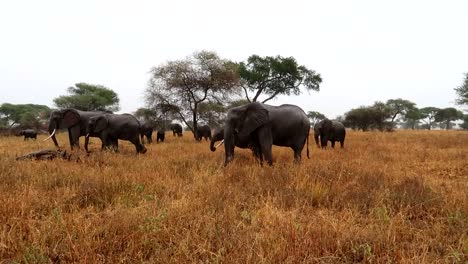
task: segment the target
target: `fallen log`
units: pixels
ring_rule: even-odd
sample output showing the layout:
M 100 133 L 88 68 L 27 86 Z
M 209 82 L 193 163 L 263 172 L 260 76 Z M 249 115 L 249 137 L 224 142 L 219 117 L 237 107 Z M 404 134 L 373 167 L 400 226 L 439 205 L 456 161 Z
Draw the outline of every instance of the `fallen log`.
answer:
M 70 160 L 72 154 L 68 154 L 65 150 L 52 150 L 48 149 L 50 150 L 43 150 L 32 152 L 28 154 L 22 156 L 16 157 L 16 160 L 51 160 L 57 158 L 68 160 Z

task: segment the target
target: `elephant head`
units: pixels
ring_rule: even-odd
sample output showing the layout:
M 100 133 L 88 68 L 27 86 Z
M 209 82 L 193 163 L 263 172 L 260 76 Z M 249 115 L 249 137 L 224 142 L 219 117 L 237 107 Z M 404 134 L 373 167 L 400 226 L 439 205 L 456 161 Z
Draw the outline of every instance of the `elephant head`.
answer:
M 320 136 L 320 140 L 321 146 L 322 148 L 326 148 L 328 139 L 333 132 L 333 125 L 332 121 L 328 119 L 324 119 L 318 123 L 314 127 L 314 134 L 315 140 L 317 145 L 318 145 L 318 141 L 317 137 Z M 317 130 L 318 132 L 319 133 L 315 133 Z
M 59 147 L 58 143 L 56 139 L 55 134 L 57 130 L 65 128 L 69 129 L 70 137 L 70 143 L 73 148 L 74 140 L 72 143 L 72 139 L 78 139 L 80 135 L 80 130 L 79 126 L 77 126 L 80 122 L 80 115 L 77 110 L 73 109 L 64 109 L 60 110 L 52 111 L 49 120 L 49 124 L 48 131 L 51 135 L 47 138 L 45 140 L 52 138 L 53 141 L 56 147 Z M 76 127 L 78 129 L 70 129 Z
M 269 112 L 263 107 L 261 103 L 255 102 L 249 104 L 233 108 L 228 111 L 227 119 L 225 123 L 224 132 L 225 156 L 226 154 L 225 165 L 233 159 L 234 153 L 234 148 L 236 144 L 236 139 L 240 142 L 246 142 L 250 141 L 252 136 L 251 134 L 258 129 L 262 130 L 261 133 L 266 142 L 272 142 L 271 131 L 269 127 Z
M 210 150 L 214 152 L 216 149 L 218 147 L 224 143 L 224 129 L 216 129 L 213 134 L 210 143 Z M 215 146 L 214 144 L 219 141 L 221 141 L 220 143 Z

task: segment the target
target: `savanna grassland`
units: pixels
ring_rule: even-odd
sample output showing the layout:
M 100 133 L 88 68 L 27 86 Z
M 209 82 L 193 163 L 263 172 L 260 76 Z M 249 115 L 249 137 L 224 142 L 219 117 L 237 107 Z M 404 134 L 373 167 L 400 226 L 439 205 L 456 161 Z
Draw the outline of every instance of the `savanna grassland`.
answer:
M 349 263 L 356 262 L 389 263 L 462 263 L 468 261 L 468 131 L 399 131 L 391 133 L 349 131 L 345 149 L 319 150 L 310 140 L 311 159 L 303 158 L 301 165 L 293 165 L 291 149 L 274 147 L 274 167 L 260 167 L 249 151 L 236 149 L 235 161 L 224 169 L 224 149 L 211 153 L 208 142 L 197 143 L 188 132 L 181 138 L 174 138 L 171 133 L 166 133 L 166 143 L 147 145 L 148 153 L 136 156 L 134 146 L 122 142 L 120 153 L 101 152 L 99 139 L 93 139 L 92 152 L 88 157 L 83 151 L 73 151 L 71 160 L 31 161 L 15 161 L 15 156 L 46 148 L 52 148 L 52 142 L 42 142 L 43 134 L 35 141 L 25 141 L 18 137 L 0 137 L 0 259 L 5 263 L 142 263 Z M 62 146 L 69 150 L 67 134 L 60 134 L 58 139 Z

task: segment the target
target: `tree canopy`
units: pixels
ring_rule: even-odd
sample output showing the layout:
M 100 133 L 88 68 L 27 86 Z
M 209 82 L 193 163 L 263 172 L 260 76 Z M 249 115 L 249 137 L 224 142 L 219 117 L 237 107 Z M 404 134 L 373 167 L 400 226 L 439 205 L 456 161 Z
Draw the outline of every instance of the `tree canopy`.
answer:
M 233 95 L 239 94 L 239 79 L 236 69 L 236 65 L 230 61 L 220 58 L 215 52 L 207 51 L 202 51 L 194 53 L 185 59 L 181 60 L 170 61 L 152 69 L 148 87 L 146 91 L 146 102 L 148 106 L 153 108 L 160 104 L 164 104 L 177 106 L 176 111 L 179 117 L 188 127 L 193 133 L 196 129 L 199 116 L 199 108 L 201 103 L 206 101 L 220 103 L 224 103 L 229 101 Z
M 392 123 L 385 121 L 391 117 L 391 113 L 389 109 L 385 103 L 377 101 L 371 106 L 363 106 L 351 110 L 346 113 L 344 122 L 345 126 L 350 127 L 354 129 L 360 129 L 366 131 L 373 129 L 378 129 L 381 131 L 387 130 L 391 130 L 393 127 Z
M 388 99 L 386 103 L 390 116 L 392 124 L 398 117 L 405 118 L 405 115 L 409 112 L 415 109 L 416 104 L 408 100 L 404 100 L 400 98 L 396 99 Z
M 464 105 L 468 106 L 468 71 L 466 74 L 465 72 L 465 77 L 462 85 L 459 86 L 453 89 L 456 91 L 458 98 L 456 99 L 456 103 L 460 105 Z
M 310 111 L 307 113 L 307 117 L 311 120 L 311 125 L 313 126 L 318 122 L 321 120 L 325 119 L 326 117 L 325 115 L 319 112 L 315 111 Z
M 0 106 L 0 125 L 5 126 L 11 127 L 18 126 L 26 128 L 31 127 L 40 128 L 43 124 L 48 118 L 50 114 L 50 108 L 44 105 L 28 104 L 13 104 L 5 103 Z
M 449 108 L 440 109 L 436 114 L 435 117 L 435 121 L 445 123 L 445 129 L 447 129 L 447 131 L 450 127 L 450 122 L 453 121 L 458 120 L 463 118 L 463 113 L 460 111 L 454 108 L 451 107 Z
M 435 121 L 435 117 L 437 113 L 440 109 L 436 107 L 425 107 L 420 109 L 420 112 L 422 116 L 422 120 L 425 122 L 428 129 L 428 130 L 432 129 L 433 125 L 433 124 Z
M 100 85 L 95 85 L 84 83 L 77 83 L 74 87 L 70 87 L 67 89 L 68 95 L 59 96 L 53 100 L 55 105 L 60 108 L 74 108 L 79 110 L 88 111 L 94 111 L 98 110 L 105 111 L 119 111 L 119 98 L 117 94 L 112 90 L 104 86 Z
M 241 85 L 244 90 L 247 100 L 254 102 L 259 101 L 259 96 L 263 94 L 268 97 L 261 102 L 265 103 L 280 94 L 287 95 L 293 94 L 298 95 L 301 93 L 301 87 L 305 87 L 308 90 L 313 90 L 318 91 L 322 80 L 321 75 L 302 65 L 298 65 L 297 61 L 292 57 L 270 56 L 262 57 L 257 55 L 253 55 L 248 58 L 246 62 L 240 62 L 238 68 L 238 72 L 241 79 Z M 249 91 L 254 93 L 254 97 L 250 100 L 248 93 Z

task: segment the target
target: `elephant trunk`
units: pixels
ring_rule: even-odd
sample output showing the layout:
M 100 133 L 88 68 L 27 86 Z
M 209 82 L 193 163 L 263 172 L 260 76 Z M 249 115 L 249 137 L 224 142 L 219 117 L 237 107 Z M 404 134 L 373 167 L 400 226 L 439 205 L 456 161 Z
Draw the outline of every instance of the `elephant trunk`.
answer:
M 234 138 L 234 131 L 230 126 L 226 126 L 224 133 L 225 156 L 225 166 L 231 161 L 233 160 L 234 154 L 235 141 Z
M 59 147 L 58 142 L 55 135 L 56 132 L 59 128 L 58 123 L 54 120 L 53 119 L 49 122 L 49 126 L 48 131 L 50 135 L 49 137 L 44 140 L 45 141 L 51 138 L 52 138 L 53 141 L 55 146 L 58 147 Z
M 212 138 L 210 144 L 210 149 L 212 152 L 216 151 L 216 147 L 214 147 L 215 142 L 214 139 L 215 138 Z

